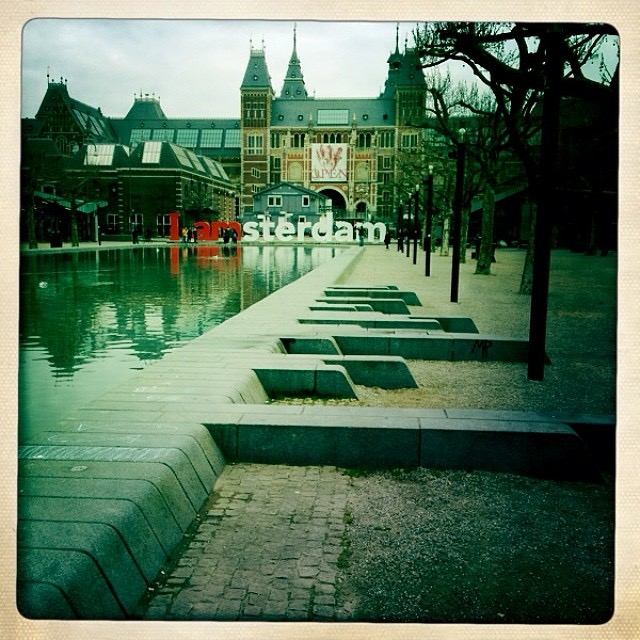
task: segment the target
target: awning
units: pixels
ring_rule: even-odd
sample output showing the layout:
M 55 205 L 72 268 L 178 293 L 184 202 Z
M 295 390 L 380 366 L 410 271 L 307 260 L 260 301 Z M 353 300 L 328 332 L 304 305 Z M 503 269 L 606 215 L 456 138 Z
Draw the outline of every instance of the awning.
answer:
M 526 191 L 526 187 L 522 186 L 518 186 L 495 194 L 495 204 L 514 195 L 521 194 Z M 477 197 L 472 199 L 470 210 L 472 213 L 476 211 L 481 210 L 483 206 L 483 197 Z
M 94 213 L 98 208 L 107 206 L 109 202 L 100 200 L 94 201 L 89 201 L 85 202 L 80 200 L 76 200 L 76 210 L 83 213 Z M 38 191 L 34 191 L 34 197 L 36 197 L 46 201 L 55 203 L 67 209 L 71 210 L 71 204 L 70 200 L 48 193 Z

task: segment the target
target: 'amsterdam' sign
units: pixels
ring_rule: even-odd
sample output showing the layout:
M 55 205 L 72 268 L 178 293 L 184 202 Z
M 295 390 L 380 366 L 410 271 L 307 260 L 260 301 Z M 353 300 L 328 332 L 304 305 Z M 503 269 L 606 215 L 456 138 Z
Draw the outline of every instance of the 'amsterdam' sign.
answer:
M 272 221 L 266 217 L 259 221 L 247 221 L 242 226 L 236 221 L 199 221 L 195 223 L 199 241 L 216 241 L 220 239 L 220 230 L 228 228 L 235 230 L 239 240 L 243 238 L 248 241 L 291 241 L 296 240 L 302 243 L 308 235 L 316 242 L 352 242 L 358 240 L 359 234 L 359 229 L 347 221 L 335 221 L 331 212 L 322 219 L 315 223 L 307 222 L 300 222 L 296 225 L 291 222 L 282 220 Z M 386 225 L 380 222 L 376 223 L 365 222 L 360 224 L 368 242 L 382 242 L 386 233 Z M 181 239 L 179 213 L 169 213 L 171 226 L 169 239 L 176 241 Z

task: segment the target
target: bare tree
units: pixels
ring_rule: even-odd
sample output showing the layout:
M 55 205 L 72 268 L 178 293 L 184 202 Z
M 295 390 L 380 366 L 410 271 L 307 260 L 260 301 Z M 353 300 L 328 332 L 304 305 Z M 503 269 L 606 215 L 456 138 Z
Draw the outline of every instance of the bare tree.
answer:
M 542 186 L 539 181 L 538 142 L 536 133 L 540 125 L 540 103 L 545 90 L 546 36 L 550 30 L 559 28 L 562 34 L 563 75 L 560 84 L 560 96 L 597 104 L 612 112 L 617 109 L 618 77 L 618 64 L 611 72 L 601 57 L 599 78 L 593 79 L 588 77 L 585 70 L 588 63 L 595 61 L 601 56 L 605 44 L 617 38 L 617 33 L 612 26 L 605 24 L 570 24 L 556 25 L 537 23 L 497 23 L 433 22 L 417 28 L 414 35 L 423 68 L 435 68 L 445 63 L 457 62 L 469 68 L 480 85 L 492 94 L 501 126 L 506 133 L 511 151 L 521 160 L 531 197 L 537 202 Z M 531 269 L 533 244 L 529 243 L 529 251 L 521 284 L 521 292 L 529 293 L 531 289 Z M 535 214 L 531 221 L 535 226 Z

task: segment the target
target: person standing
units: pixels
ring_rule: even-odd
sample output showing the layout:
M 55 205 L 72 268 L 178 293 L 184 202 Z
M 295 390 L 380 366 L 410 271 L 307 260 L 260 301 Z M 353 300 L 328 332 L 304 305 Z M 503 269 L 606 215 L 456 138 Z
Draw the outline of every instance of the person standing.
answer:
M 391 234 L 389 230 L 387 230 L 385 234 L 384 241 L 385 246 L 386 250 L 389 250 L 389 246 L 391 241 Z

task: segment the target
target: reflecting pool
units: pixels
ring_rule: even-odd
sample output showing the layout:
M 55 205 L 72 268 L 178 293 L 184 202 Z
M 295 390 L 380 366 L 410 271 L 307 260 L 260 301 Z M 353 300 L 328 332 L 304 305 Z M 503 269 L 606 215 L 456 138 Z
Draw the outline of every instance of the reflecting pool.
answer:
M 271 246 L 225 247 L 221 246 L 175 247 L 140 246 L 133 248 L 23 255 L 20 264 L 19 410 L 20 436 L 45 428 L 145 367 L 146 363 L 159 358 L 308 272 L 341 251 L 333 247 Z

